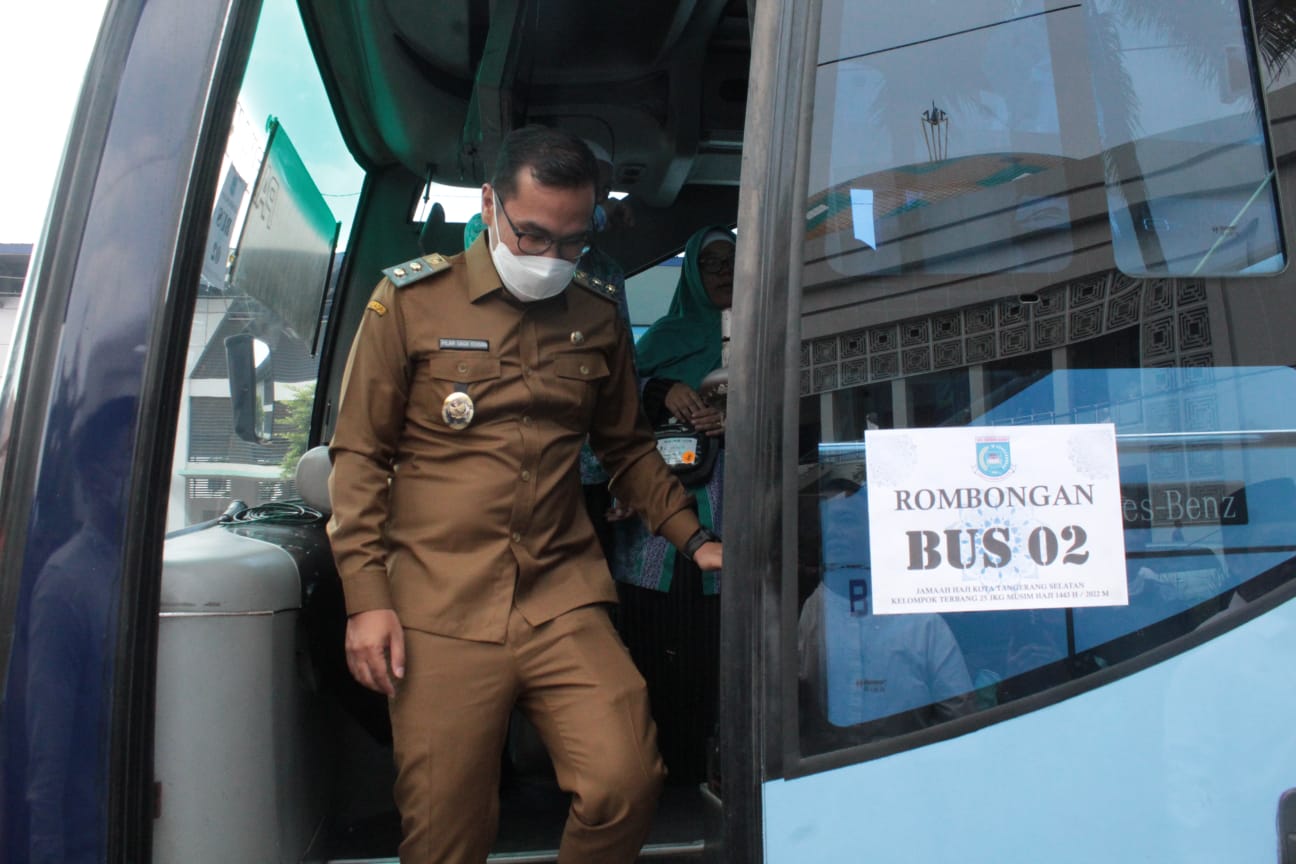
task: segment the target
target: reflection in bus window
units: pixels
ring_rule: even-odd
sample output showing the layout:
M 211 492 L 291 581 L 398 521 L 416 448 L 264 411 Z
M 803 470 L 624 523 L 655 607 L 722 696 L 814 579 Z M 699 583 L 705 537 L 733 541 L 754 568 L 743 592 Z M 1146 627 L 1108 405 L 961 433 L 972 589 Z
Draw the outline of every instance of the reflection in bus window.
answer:
M 801 608 L 797 638 L 801 653 L 800 678 L 822 714 L 835 727 L 872 724 L 869 735 L 894 734 L 924 727 L 968 712 L 972 687 L 964 658 L 951 630 L 940 615 L 873 615 L 870 600 L 871 569 L 869 563 L 867 494 L 864 488 L 840 478 L 820 484 L 820 522 L 823 539 L 822 560 L 823 578 Z
M 801 307 L 797 591 L 800 742 L 805 755 L 844 749 L 946 724 L 970 713 L 999 718 L 1003 707 L 1174 645 L 1296 578 L 1296 376 L 1290 332 L 1296 325 L 1296 301 L 1279 273 L 1286 262 L 1273 171 L 1296 142 L 1269 134 L 1244 4 L 1084 3 L 924 0 L 929 13 L 883 22 L 852 3 L 825 3 L 811 135 Z M 1128 605 L 872 616 L 867 517 L 866 498 L 865 441 L 871 429 L 1113 423 L 1116 435 Z M 1270 62 L 1269 102 L 1289 113 L 1296 100 L 1296 76 L 1277 59 Z M 890 702 L 897 667 L 929 688 Z M 935 673 L 957 655 L 963 676 Z
M 1055 27 L 1039 3 L 940 4 L 941 35 L 907 32 L 929 16 L 917 14 L 882 28 L 860 4 L 826 3 L 823 31 L 841 38 L 821 46 L 814 126 L 814 148 L 807 213 L 808 259 L 831 256 L 831 266 L 840 273 L 924 272 L 955 273 L 992 269 L 1059 270 L 1068 262 L 1072 246 L 1065 230 L 1073 219 L 1066 190 L 1082 179 L 1073 163 L 1097 149 L 1092 111 L 1076 113 L 1067 82 L 1088 80 L 1087 59 L 1082 53 L 1051 51 Z M 960 226 L 970 219 L 986 223 L 975 249 L 962 242 Z M 1025 235 L 1040 238 L 1040 251 L 1010 241 Z M 1059 101 L 1065 97 L 1070 115 L 1059 112 Z
M 896 273 L 1058 272 L 1069 264 L 1099 207 L 1105 209 L 1118 268 L 1133 275 L 1273 274 L 1285 261 L 1256 64 L 1243 39 L 1245 22 L 1226 4 L 1183 16 L 1174 0 L 1140 4 L 1116 2 L 1063 5 L 994 0 L 975 4 L 929 3 L 933 14 L 879 27 L 858 4 L 826 3 L 815 100 L 814 143 L 806 217 L 807 261 L 841 275 Z M 913 22 L 940 20 L 940 31 L 916 35 Z M 1090 193 L 1104 186 L 1105 204 Z
M 1256 63 L 1247 38 L 1249 23 L 1239 17 L 1247 3 L 1203 5 L 1185 16 L 1180 0 L 1146 0 L 1137 4 L 1100 0 L 1085 4 L 1085 20 L 1107 181 L 1108 209 L 1117 266 L 1128 274 L 1271 274 L 1282 271 L 1285 261 Z

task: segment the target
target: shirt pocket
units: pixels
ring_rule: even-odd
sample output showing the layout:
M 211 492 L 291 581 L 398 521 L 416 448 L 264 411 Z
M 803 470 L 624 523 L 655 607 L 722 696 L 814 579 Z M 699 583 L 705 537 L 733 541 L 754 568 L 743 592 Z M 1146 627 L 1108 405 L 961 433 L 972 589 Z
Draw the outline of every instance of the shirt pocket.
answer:
M 583 429 L 590 421 L 598 390 L 610 374 L 606 358 L 600 353 L 568 353 L 554 357 L 553 366 L 560 414 L 573 420 Z
M 499 358 L 472 352 L 449 352 L 428 357 L 421 365 L 421 375 L 415 375 L 415 399 L 422 407 L 434 427 L 449 428 L 443 416 L 443 406 L 447 397 L 461 388 L 473 400 L 473 418 L 470 425 L 488 420 L 496 409 L 500 391 L 501 365 Z

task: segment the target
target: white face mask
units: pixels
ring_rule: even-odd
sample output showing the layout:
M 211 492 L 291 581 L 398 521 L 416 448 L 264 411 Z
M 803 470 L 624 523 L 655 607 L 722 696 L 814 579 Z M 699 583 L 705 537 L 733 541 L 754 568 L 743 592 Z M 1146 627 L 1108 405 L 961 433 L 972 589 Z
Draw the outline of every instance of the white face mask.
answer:
M 573 278 L 578 263 L 555 257 L 514 254 L 500 238 L 498 227 L 498 199 L 493 212 L 491 238 L 494 242 L 490 250 L 493 262 L 504 286 L 509 292 L 523 302 L 532 302 L 550 298 L 562 293 Z

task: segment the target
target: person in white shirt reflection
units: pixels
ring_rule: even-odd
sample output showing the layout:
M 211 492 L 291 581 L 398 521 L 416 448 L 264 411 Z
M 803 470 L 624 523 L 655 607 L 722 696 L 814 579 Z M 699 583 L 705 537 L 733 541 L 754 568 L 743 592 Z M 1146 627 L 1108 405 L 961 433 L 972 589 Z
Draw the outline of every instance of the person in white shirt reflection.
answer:
M 802 608 L 798 625 L 799 675 L 832 725 L 842 727 L 890 718 L 885 734 L 898 734 L 942 722 L 972 711 L 972 684 L 958 643 L 942 617 L 936 614 L 875 615 L 871 613 L 867 494 L 862 487 L 846 480 L 830 481 L 819 504 L 823 543 L 823 577 Z

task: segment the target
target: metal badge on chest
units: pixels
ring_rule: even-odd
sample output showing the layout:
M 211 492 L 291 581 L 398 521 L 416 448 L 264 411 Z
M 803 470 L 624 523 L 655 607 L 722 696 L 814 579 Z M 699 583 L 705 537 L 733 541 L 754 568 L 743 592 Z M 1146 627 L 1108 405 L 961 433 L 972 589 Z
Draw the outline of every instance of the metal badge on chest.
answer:
M 456 390 L 445 398 L 442 408 L 442 417 L 448 427 L 457 431 L 465 429 L 471 424 L 475 411 L 475 406 L 473 400 L 466 391 L 466 385 L 456 384 Z

